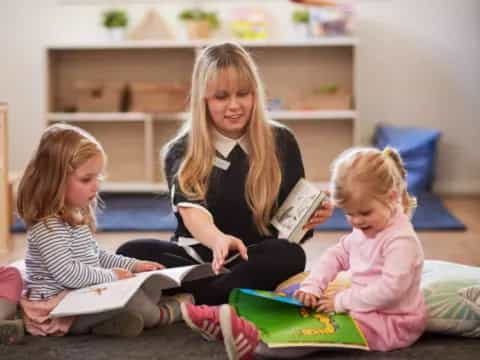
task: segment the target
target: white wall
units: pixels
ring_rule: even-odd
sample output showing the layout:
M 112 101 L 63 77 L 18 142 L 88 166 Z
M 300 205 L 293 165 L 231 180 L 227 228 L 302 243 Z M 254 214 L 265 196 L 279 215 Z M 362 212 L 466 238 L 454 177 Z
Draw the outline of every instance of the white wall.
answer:
M 370 139 L 374 127 L 378 122 L 440 129 L 443 133 L 439 148 L 438 169 L 435 189 L 444 192 L 480 192 L 480 151 L 474 150 L 480 127 L 475 121 L 480 111 L 480 0 L 364 0 L 357 2 L 357 30 L 359 45 L 356 54 L 356 79 L 357 103 L 360 114 L 359 128 L 360 140 L 365 143 Z M 0 0 L 0 99 L 10 103 L 10 169 L 21 170 L 27 161 L 45 124 L 45 109 L 44 46 L 51 43 L 94 40 L 105 35 L 98 21 L 105 5 L 62 5 L 56 0 Z M 275 21 L 274 27 L 277 37 L 289 36 L 288 24 L 292 5 L 286 1 L 265 2 L 264 8 L 269 8 Z M 181 31 L 175 16 L 188 2 L 158 1 L 154 5 L 174 32 Z M 138 22 L 148 5 L 136 4 L 127 6 L 132 23 Z M 228 16 L 232 7 L 242 6 L 240 1 L 230 1 L 220 5 L 220 14 Z M 262 2 L 248 1 L 249 4 Z

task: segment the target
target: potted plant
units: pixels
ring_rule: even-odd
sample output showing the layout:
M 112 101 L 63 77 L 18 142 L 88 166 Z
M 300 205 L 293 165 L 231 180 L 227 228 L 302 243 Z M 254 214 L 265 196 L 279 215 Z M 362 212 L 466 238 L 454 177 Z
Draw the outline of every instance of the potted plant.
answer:
M 103 20 L 102 22 L 104 27 L 108 30 L 111 40 L 119 41 L 125 39 L 125 34 L 126 28 L 128 24 L 128 18 L 127 14 L 124 10 L 116 9 L 112 9 L 104 12 L 103 15 Z
M 201 39 L 208 38 L 213 30 L 216 30 L 220 25 L 220 23 L 216 13 L 214 12 L 209 12 L 196 8 L 194 9 L 186 9 L 179 13 L 178 17 L 182 21 L 186 23 L 188 37 L 191 39 Z
M 295 10 L 292 14 L 292 21 L 294 25 L 294 31 L 297 39 L 298 38 L 305 39 L 309 37 L 310 33 L 309 28 L 310 14 L 308 10 L 306 9 L 301 10 L 299 9 L 300 10 Z

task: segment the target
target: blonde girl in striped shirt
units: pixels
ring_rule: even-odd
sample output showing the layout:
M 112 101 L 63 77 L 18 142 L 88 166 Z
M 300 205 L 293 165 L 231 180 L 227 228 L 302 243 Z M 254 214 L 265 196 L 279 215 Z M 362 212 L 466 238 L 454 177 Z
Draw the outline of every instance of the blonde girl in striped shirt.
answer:
M 94 137 L 82 129 L 64 124 L 57 124 L 47 127 L 41 137 L 39 146 L 26 168 L 20 184 L 17 205 L 19 214 L 27 226 L 27 239 L 25 292 L 20 301 L 27 331 L 34 335 L 53 335 L 94 333 L 103 335 L 136 336 L 145 328 L 152 327 L 169 322 L 168 313 L 163 306 L 159 306 L 161 291 L 157 289 L 142 288 L 128 304 L 125 310 L 73 317 L 50 319 L 48 315 L 69 290 L 132 277 L 134 273 L 164 268 L 162 264 L 107 253 L 99 248 L 93 236 L 96 226 L 95 212 L 98 196 L 99 184 L 105 170 L 106 156 L 102 147 Z

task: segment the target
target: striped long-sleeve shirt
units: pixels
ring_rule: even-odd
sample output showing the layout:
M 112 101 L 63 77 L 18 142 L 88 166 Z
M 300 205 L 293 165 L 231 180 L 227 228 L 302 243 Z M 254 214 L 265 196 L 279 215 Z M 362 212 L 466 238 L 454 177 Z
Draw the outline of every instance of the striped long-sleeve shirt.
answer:
M 111 269 L 117 267 L 132 270 L 136 259 L 110 254 L 100 249 L 90 230 L 87 225 L 73 227 L 56 217 L 50 217 L 44 222 L 39 222 L 29 229 L 27 236 L 27 250 L 25 262 L 26 266 L 26 287 L 29 300 L 44 300 L 56 295 L 65 289 L 80 288 L 101 283 L 115 281 L 116 277 Z

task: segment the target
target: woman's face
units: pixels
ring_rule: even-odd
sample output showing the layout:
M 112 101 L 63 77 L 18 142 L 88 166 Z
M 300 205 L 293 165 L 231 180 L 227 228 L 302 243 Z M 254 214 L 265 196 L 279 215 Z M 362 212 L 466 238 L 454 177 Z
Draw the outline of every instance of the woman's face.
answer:
M 230 67 L 220 74 L 216 79 L 209 82 L 207 86 L 207 94 L 206 98 L 207 108 L 214 126 L 221 134 L 230 138 L 235 139 L 240 138 L 245 132 L 251 117 L 254 101 L 254 95 L 252 90 L 250 84 L 243 84 L 240 80 L 237 71 Z

